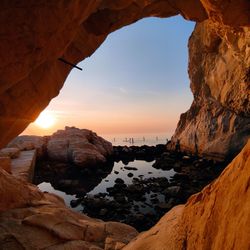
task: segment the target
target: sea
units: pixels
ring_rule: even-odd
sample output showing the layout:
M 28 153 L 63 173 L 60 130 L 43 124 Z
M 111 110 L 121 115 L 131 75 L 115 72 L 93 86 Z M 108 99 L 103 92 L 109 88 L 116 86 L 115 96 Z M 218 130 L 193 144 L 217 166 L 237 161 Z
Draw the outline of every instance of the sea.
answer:
M 173 134 L 174 133 L 155 133 L 147 134 L 149 133 L 145 134 L 107 134 L 99 135 L 102 137 L 112 143 L 113 146 L 134 146 L 141 146 L 143 145 L 154 146 L 158 144 L 166 144 L 171 138 Z

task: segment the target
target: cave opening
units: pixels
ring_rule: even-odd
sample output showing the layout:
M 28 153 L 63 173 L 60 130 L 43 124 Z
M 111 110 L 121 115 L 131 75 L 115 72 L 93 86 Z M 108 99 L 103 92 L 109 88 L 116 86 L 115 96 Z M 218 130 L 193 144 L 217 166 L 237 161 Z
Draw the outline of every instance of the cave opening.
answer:
M 180 114 L 189 108 L 193 99 L 190 89 L 187 70 L 188 66 L 188 39 L 194 27 L 194 23 L 185 21 L 180 15 L 169 18 L 146 18 L 110 34 L 106 40 L 94 54 L 79 64 L 84 71 L 72 70 L 67 79 L 59 95 L 51 101 L 49 105 L 42 113 L 36 122 L 31 124 L 22 134 L 33 134 L 40 135 L 51 134 L 57 130 L 69 126 L 91 129 L 109 140 L 120 140 L 127 137 L 145 138 L 170 138 L 176 127 Z
M 85 158 L 86 148 L 83 147 L 79 160 L 76 155 L 81 149 L 73 146 L 83 143 L 73 139 L 80 130 L 67 129 L 60 133 L 58 142 L 53 134 L 46 145 L 48 155 L 37 161 L 34 182 L 42 191 L 57 194 L 64 198 L 66 205 L 74 210 L 102 220 L 123 222 L 132 226 L 140 231 L 147 230 L 159 220 L 163 214 L 174 206 L 185 202 L 190 195 L 198 191 L 216 177 L 222 169 L 221 165 L 217 166 L 207 160 L 202 161 L 197 165 L 205 166 L 210 165 L 205 175 L 201 176 L 199 168 L 193 169 L 193 165 L 199 163 L 198 156 L 178 151 L 166 156 L 166 138 L 169 139 L 174 132 L 181 112 L 185 111 L 190 107 L 193 97 L 190 91 L 188 73 L 188 39 L 194 27 L 194 23 L 184 21 L 183 17 L 178 16 L 166 19 L 150 18 L 141 20 L 132 25 L 123 28 L 111 34 L 98 50 L 88 59 L 78 64 L 84 71 L 72 70 L 59 96 L 54 99 L 48 107 L 36 121 L 36 126 L 41 127 L 42 133 L 59 129 L 63 129 L 64 125 L 90 129 L 111 142 L 113 151 L 110 158 L 103 166 L 100 161 L 93 164 L 78 161 Z M 66 162 L 62 159 L 65 152 L 68 158 Z M 59 144 L 66 140 L 69 145 Z M 88 148 L 95 139 L 88 142 Z M 193 182 L 193 178 L 198 179 L 198 183 Z M 33 125 L 25 131 L 32 130 Z

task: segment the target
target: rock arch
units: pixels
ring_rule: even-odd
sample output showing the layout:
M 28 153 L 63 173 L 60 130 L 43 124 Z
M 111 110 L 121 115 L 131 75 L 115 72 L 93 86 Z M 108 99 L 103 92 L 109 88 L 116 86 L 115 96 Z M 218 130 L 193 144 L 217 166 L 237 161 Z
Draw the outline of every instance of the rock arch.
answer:
M 189 42 L 190 57 L 189 70 L 191 85 L 195 100 L 188 112 L 182 115 L 173 140 L 180 137 L 183 147 L 193 151 L 194 139 L 194 131 L 198 131 L 199 141 L 198 145 L 199 151 L 213 154 L 217 152 L 223 157 L 229 153 L 239 150 L 246 141 L 246 129 L 249 124 L 248 80 L 243 81 L 244 75 L 249 68 L 249 30 L 250 18 L 248 1 L 232 1 L 192 0 L 186 1 L 176 0 L 166 1 L 162 0 L 118 1 L 105 0 L 101 1 L 75 1 L 59 1 L 46 4 L 42 1 L 37 1 L 33 4 L 13 1 L 3 1 L 0 18 L 2 24 L 0 29 L 2 36 L 0 51 L 0 146 L 4 145 L 12 138 L 20 133 L 48 104 L 53 97 L 57 96 L 71 68 L 57 60 L 61 56 L 72 62 L 76 63 L 91 55 L 105 39 L 110 32 L 148 16 L 167 17 L 180 14 L 185 18 L 199 22 Z M 217 137 L 223 139 L 223 148 L 218 146 Z M 221 77 L 220 71 L 227 75 Z M 233 140 L 238 141 L 229 146 Z M 235 71 L 241 72 L 235 75 Z

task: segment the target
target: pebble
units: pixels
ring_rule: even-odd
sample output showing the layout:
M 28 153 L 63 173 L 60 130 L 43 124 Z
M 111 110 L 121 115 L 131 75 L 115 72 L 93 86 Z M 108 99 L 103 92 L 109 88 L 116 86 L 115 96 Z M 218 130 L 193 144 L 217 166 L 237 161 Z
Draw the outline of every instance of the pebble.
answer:
M 124 180 L 120 178 L 117 178 L 115 181 L 115 183 L 122 184 L 124 184 Z
M 128 173 L 127 176 L 131 178 L 132 176 L 133 178 L 133 173 Z

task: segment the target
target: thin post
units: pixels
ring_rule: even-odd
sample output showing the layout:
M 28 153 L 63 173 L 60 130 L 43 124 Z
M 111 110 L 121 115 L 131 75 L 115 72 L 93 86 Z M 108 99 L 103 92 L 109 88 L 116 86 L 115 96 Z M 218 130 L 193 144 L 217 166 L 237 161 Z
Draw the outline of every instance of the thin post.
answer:
M 62 62 L 71 66 L 75 68 L 77 68 L 77 69 L 82 71 L 82 68 L 81 68 L 70 62 L 69 62 L 62 58 L 58 58 L 58 60 L 62 61 Z

